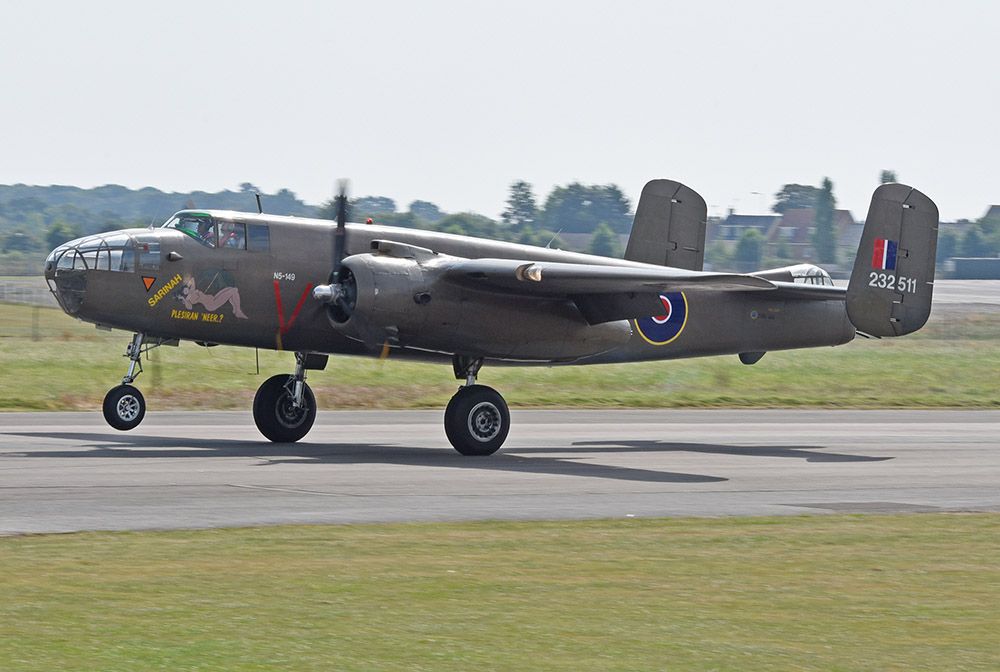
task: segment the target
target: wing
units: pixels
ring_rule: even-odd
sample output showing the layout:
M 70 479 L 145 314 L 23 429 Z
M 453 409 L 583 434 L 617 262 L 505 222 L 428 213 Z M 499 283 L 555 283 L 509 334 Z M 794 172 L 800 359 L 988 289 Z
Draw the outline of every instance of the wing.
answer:
M 480 289 L 505 292 L 526 296 L 554 298 L 563 297 L 574 302 L 590 324 L 661 314 L 663 308 L 658 294 L 670 291 L 701 290 L 724 291 L 771 291 L 776 288 L 774 282 L 750 275 L 693 271 L 666 267 L 642 266 L 620 266 L 498 259 L 467 259 L 451 264 L 444 276 L 449 281 Z
M 768 280 L 749 275 L 692 271 L 665 267 L 613 266 L 499 259 L 468 259 L 453 264 L 444 275 L 451 281 L 484 288 L 489 287 L 532 296 L 569 296 L 579 294 L 610 294 L 630 292 L 656 292 L 701 289 L 728 291 L 773 290 L 776 284 Z

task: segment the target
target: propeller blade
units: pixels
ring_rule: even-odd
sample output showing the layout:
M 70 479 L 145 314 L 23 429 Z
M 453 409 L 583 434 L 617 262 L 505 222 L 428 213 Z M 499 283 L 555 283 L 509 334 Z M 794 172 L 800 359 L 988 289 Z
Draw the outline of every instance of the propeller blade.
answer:
M 331 284 L 337 282 L 342 261 L 345 255 L 346 245 L 347 194 L 347 180 L 339 180 L 338 193 L 336 197 L 336 214 L 337 226 L 334 233 L 334 242 L 332 264 L 332 268 L 329 280 Z

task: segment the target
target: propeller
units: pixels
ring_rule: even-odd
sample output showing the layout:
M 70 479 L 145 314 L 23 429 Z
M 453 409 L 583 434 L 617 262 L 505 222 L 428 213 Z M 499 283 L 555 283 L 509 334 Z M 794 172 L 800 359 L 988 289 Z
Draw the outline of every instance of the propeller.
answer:
M 338 191 L 335 200 L 337 225 L 334 232 L 331 272 L 328 279 L 328 284 L 315 286 L 312 294 L 314 298 L 327 304 L 331 317 L 338 322 L 343 322 L 350 318 L 356 304 L 357 288 L 353 274 L 349 268 L 343 267 L 342 262 L 346 254 L 347 231 L 346 227 L 347 211 L 347 180 L 339 180 Z
M 346 234 L 347 202 L 347 180 L 339 180 L 338 193 L 336 197 L 336 219 L 337 225 L 334 235 L 333 260 L 332 269 L 329 281 L 333 285 L 339 278 L 339 273 L 345 252 Z

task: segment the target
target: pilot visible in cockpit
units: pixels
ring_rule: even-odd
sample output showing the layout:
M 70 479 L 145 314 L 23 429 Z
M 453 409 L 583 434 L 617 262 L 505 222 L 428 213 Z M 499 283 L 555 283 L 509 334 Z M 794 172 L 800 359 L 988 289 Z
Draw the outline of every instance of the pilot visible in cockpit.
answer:
M 198 227 L 198 235 L 200 239 L 211 247 L 215 247 L 216 243 L 215 228 L 211 220 L 205 221 L 204 220 L 199 222 Z
M 219 247 L 238 249 L 245 249 L 245 225 L 242 223 L 222 221 L 219 225 Z

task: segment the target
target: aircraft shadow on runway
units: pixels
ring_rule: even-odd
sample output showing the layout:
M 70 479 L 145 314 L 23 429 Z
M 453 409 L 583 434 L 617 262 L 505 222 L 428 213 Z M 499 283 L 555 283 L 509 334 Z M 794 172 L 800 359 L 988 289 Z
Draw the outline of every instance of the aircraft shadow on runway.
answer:
M 16 457 L 41 458 L 198 458 L 254 458 L 262 461 L 262 465 L 314 463 L 331 464 L 389 464 L 405 466 L 422 466 L 559 475 L 659 483 L 715 483 L 729 480 L 723 477 L 612 466 L 558 457 L 526 456 L 516 454 L 533 450 L 544 452 L 585 452 L 580 450 L 560 449 L 517 449 L 487 457 L 464 457 L 451 450 L 380 444 L 317 444 L 305 442 L 282 444 L 221 439 L 204 439 L 141 435 L 113 435 L 97 433 L 49 432 L 4 432 L 5 435 L 78 441 L 89 445 L 72 450 L 17 451 Z M 604 450 L 585 451 L 608 453 L 623 452 L 621 448 L 610 446 Z M 637 449 L 626 447 L 626 451 L 633 452 Z
M 795 458 L 804 459 L 809 462 L 873 462 L 891 460 L 895 457 L 871 456 L 821 452 L 823 446 L 746 446 L 678 443 L 650 440 L 641 441 L 588 441 L 574 442 L 571 448 L 556 449 L 577 453 L 584 452 L 690 452 L 739 456 Z M 527 449 L 516 452 L 556 452 L 549 449 Z

